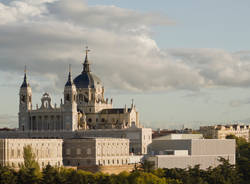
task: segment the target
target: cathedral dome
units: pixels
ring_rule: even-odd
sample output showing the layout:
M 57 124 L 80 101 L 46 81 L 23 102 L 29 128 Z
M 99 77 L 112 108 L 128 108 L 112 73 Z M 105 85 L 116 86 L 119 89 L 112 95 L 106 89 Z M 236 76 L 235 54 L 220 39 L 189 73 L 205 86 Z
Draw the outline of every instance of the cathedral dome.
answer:
M 98 77 L 93 74 L 89 72 L 84 72 L 84 71 L 73 80 L 76 87 L 77 88 L 92 88 L 96 87 L 96 86 L 101 84 L 101 80 Z
M 77 89 L 78 88 L 94 88 L 98 85 L 101 85 L 101 80 L 95 75 L 91 73 L 89 64 L 88 60 L 88 56 L 86 51 L 86 55 L 85 60 L 83 66 L 83 70 L 81 74 L 76 77 L 73 81 Z

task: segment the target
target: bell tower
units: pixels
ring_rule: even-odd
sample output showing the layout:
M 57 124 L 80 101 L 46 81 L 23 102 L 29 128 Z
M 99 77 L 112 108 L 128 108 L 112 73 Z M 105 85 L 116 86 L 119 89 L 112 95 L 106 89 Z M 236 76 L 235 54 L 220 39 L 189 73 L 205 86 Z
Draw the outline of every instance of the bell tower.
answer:
M 25 65 L 24 75 L 24 79 L 22 84 L 20 88 L 19 95 L 19 130 L 23 130 L 21 131 L 28 130 L 29 128 L 29 117 L 28 115 L 30 110 L 32 110 L 32 91 L 30 86 L 28 82 L 27 81 L 26 71 L 26 67 Z
M 65 130 L 69 130 L 73 131 L 77 129 L 78 125 L 78 117 L 77 108 L 76 97 L 77 93 L 75 85 L 72 80 L 71 75 L 71 66 L 69 66 L 69 69 L 68 80 L 65 85 L 64 90 L 64 96 L 63 115 L 63 129 Z

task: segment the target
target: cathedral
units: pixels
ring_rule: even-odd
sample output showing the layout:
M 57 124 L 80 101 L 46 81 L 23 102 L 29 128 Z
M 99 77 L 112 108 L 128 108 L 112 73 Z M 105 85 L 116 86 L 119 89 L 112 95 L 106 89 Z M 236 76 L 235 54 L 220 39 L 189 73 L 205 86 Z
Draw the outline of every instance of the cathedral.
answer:
M 139 122 L 139 115 L 132 101 L 131 107 L 126 107 L 126 105 L 122 108 L 112 108 L 113 100 L 104 97 L 104 87 L 101 80 L 95 75 L 91 71 L 90 63 L 88 59 L 88 49 L 86 49 L 86 54 L 81 74 L 80 74 L 72 80 L 71 69 L 69 69 L 68 79 L 65 84 L 64 89 L 64 96 L 59 106 L 53 105 L 51 102 L 51 96 L 47 93 L 42 94 L 41 105 L 33 108 L 32 101 L 32 90 L 30 85 L 27 80 L 26 72 L 25 70 L 23 83 L 20 88 L 19 99 L 19 112 L 18 116 L 19 122 L 19 131 L 75 131 L 80 130 L 103 129 L 126 129 L 132 127 L 142 128 Z

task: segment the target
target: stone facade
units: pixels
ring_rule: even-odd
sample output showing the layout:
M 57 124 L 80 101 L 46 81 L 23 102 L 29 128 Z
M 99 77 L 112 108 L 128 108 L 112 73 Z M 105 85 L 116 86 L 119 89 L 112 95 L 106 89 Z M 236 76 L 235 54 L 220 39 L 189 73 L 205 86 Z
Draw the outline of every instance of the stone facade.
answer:
M 0 164 L 3 165 L 8 165 L 16 168 L 21 164 L 23 163 L 23 150 L 25 146 L 30 145 L 32 149 L 32 151 L 35 155 L 40 166 L 43 167 L 49 164 L 53 166 L 61 166 L 63 165 L 62 158 L 62 144 L 63 140 L 61 139 L 0 139 Z
M 249 133 L 250 129 L 249 125 L 242 125 L 236 124 L 234 125 L 224 125 L 206 126 L 201 126 L 199 131 L 206 137 L 216 139 L 225 139 L 227 135 L 234 135 L 237 137 L 241 137 L 249 141 Z
M 123 129 L 95 129 L 74 131 L 2 131 L 0 135 L 0 138 L 17 138 L 15 139 L 22 138 L 58 138 L 65 139 L 80 138 L 93 137 L 120 138 L 124 138 L 129 139 L 129 152 L 138 155 L 147 154 L 147 149 L 148 145 L 152 142 L 152 129 L 150 128 L 145 128 L 129 127 L 131 128 Z
M 32 90 L 30 84 L 27 82 L 26 71 L 24 76 L 24 80 L 20 88 L 19 97 L 19 112 L 18 116 L 19 120 L 19 131 L 69 131 L 93 129 L 125 129 L 132 126 L 141 127 L 139 120 L 139 114 L 132 101 L 131 107 L 124 106 L 123 108 L 112 108 L 113 101 L 104 98 L 104 87 L 100 79 L 91 72 L 87 53 L 84 61 L 82 73 L 73 80 L 71 78 L 71 71 L 69 71 L 68 79 L 64 88 L 64 97 L 59 106 L 52 104 L 52 99 L 48 93 L 43 93 L 41 100 L 41 105 L 34 108 L 32 101 Z
M 110 165 L 114 166 L 119 165 L 125 165 L 129 163 L 129 139 L 107 138 L 84 138 L 82 139 L 68 139 L 64 140 L 63 147 L 63 159 L 64 165 L 68 166 L 87 167 L 106 165 Z

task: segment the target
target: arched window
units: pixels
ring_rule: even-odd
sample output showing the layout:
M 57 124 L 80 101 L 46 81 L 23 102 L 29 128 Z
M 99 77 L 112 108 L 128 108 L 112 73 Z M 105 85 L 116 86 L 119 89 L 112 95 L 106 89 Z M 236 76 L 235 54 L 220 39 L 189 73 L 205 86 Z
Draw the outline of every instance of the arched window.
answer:
M 88 122 L 92 122 L 92 119 L 90 118 L 89 117 Z
M 24 102 L 25 102 L 25 95 L 22 95 L 21 97 L 21 101 Z
M 70 95 L 68 94 L 66 94 L 66 101 L 70 101 Z
M 104 122 L 105 122 L 105 119 L 103 117 L 101 121 Z
M 134 148 L 132 148 L 132 153 L 134 153 Z

